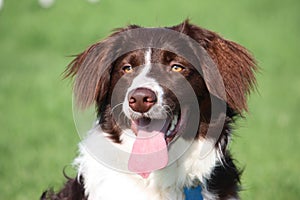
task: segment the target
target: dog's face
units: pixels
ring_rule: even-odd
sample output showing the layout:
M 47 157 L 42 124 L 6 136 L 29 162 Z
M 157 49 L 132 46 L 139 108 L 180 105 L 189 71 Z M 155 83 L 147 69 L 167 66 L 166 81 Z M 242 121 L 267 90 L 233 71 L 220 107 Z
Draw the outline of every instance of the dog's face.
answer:
M 200 74 L 190 63 L 183 58 L 171 52 L 159 49 L 147 48 L 130 52 L 120 58 L 115 62 L 111 77 L 111 86 L 114 94 L 108 95 L 114 109 L 122 105 L 122 111 L 117 109 L 117 113 L 123 113 L 127 119 L 127 123 L 137 136 L 139 125 L 143 124 L 151 126 L 151 122 L 162 121 L 161 129 L 165 137 L 167 143 L 170 143 L 182 126 L 187 123 L 187 115 L 191 108 L 191 103 L 198 103 L 201 101 L 201 97 L 207 90 Z M 193 102 L 191 96 L 199 97 Z M 191 84 L 195 88 L 188 88 Z
M 253 72 L 255 68 L 255 62 L 244 48 L 232 42 L 223 39 L 214 33 L 190 24 L 186 21 L 180 25 L 164 29 L 143 29 L 146 32 L 131 32 L 129 31 L 142 29 L 136 25 L 121 29 L 103 41 L 93 45 L 74 60 L 67 70 L 67 75 L 76 75 L 75 86 L 75 93 L 79 107 L 86 108 L 95 102 L 102 130 L 107 133 L 114 142 L 121 143 L 125 129 L 130 129 L 137 139 L 133 146 L 132 155 L 129 161 L 129 170 L 144 174 L 167 165 L 167 147 L 180 136 L 187 140 L 207 137 L 208 126 L 222 115 L 230 118 L 246 109 L 246 95 L 255 81 Z M 133 155 L 154 154 L 146 159 L 154 164 L 150 167 L 140 163 L 146 158 L 137 158 Z M 221 140 L 222 128 L 215 141 Z M 162 34 L 162 30 L 176 32 L 175 36 L 170 32 Z M 225 123 L 225 119 L 217 125 L 223 127 Z

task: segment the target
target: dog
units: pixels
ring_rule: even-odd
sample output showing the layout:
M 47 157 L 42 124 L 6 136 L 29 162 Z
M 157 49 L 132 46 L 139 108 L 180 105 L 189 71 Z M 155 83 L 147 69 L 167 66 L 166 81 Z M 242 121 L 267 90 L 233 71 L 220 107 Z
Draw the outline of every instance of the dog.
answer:
M 57 193 L 50 190 L 43 193 L 41 199 L 62 200 L 111 200 L 120 199 L 143 200 L 188 200 L 186 189 L 201 188 L 194 199 L 222 200 L 229 199 L 239 199 L 241 169 L 236 166 L 228 148 L 235 120 L 240 117 L 247 111 L 247 96 L 256 85 L 255 73 L 257 66 L 251 54 L 241 45 L 223 38 L 216 33 L 192 24 L 186 20 L 179 25 L 162 28 L 145 28 L 135 25 L 130 25 L 124 28 L 117 29 L 107 38 L 89 47 L 72 61 L 65 72 L 65 77 L 75 77 L 74 92 L 77 108 L 82 111 L 95 106 L 96 121 L 79 146 L 79 154 L 74 163 L 78 173 L 77 177 L 68 179 L 63 189 Z

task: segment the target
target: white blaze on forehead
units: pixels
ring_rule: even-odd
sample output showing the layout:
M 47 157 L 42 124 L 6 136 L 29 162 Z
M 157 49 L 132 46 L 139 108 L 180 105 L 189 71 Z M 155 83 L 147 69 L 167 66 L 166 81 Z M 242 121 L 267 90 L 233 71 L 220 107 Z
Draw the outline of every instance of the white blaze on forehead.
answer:
M 146 51 L 145 56 L 145 65 L 147 65 L 151 64 L 151 56 L 152 52 L 150 48 Z
M 151 49 L 147 49 L 144 55 L 145 63 L 142 70 L 139 75 L 134 78 L 132 83 L 128 91 L 130 91 L 139 87 L 145 87 L 151 83 L 155 82 L 156 81 L 152 78 L 147 77 L 147 75 L 151 69 L 151 56 L 152 52 Z
M 132 83 L 130 87 L 128 88 L 128 92 L 141 87 L 147 88 L 155 92 L 158 98 L 158 104 L 159 102 L 160 104 L 163 91 L 163 90 L 155 78 L 156 77 L 149 77 L 149 75 L 148 75 L 152 67 L 151 57 L 152 53 L 152 51 L 150 48 L 146 50 L 144 55 L 145 61 L 145 63 L 142 70 L 139 75 L 134 78 Z

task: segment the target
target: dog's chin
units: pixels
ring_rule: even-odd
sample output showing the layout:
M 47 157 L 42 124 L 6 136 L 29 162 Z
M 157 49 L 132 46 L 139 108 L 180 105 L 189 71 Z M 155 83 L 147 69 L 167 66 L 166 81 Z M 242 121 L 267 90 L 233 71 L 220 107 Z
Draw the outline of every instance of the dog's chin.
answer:
M 155 118 L 157 117 L 151 117 L 143 115 L 137 118 L 130 118 L 131 124 L 131 129 L 136 136 L 137 136 L 140 129 L 152 131 L 154 130 L 163 133 L 165 138 L 166 143 L 169 144 L 177 138 L 180 129 L 183 123 L 181 123 L 185 120 L 183 119 L 184 115 L 182 114 L 180 110 L 172 112 L 175 114 L 171 115 L 167 115 L 166 117 Z

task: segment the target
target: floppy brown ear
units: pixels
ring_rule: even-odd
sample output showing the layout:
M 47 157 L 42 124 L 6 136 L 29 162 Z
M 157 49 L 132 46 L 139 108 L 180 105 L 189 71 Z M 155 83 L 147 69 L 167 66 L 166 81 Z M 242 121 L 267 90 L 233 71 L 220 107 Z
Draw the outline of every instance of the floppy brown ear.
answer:
M 76 103 L 79 108 L 84 109 L 86 108 L 96 101 L 99 107 L 105 101 L 107 94 L 109 90 L 110 80 L 110 76 L 112 68 L 113 63 L 120 55 L 120 49 L 124 40 L 122 37 L 118 37 L 119 33 L 127 31 L 127 30 L 139 28 L 139 26 L 134 25 L 130 25 L 124 28 L 115 29 L 113 33 L 103 41 L 97 43 L 92 45 L 79 55 L 70 63 L 65 71 L 65 77 L 75 77 L 74 90 L 74 94 L 76 99 Z
M 110 41 L 108 39 L 101 42 L 95 44 L 86 49 L 86 50 L 77 56 L 68 66 L 65 72 L 65 77 L 71 77 L 75 76 L 74 89 L 74 93 L 76 104 L 79 108 L 84 109 L 91 105 L 95 101 L 103 102 L 105 98 L 107 93 L 107 88 L 109 84 L 110 78 L 111 63 L 108 62 L 107 57 L 109 53 L 109 45 Z
M 242 113 L 243 109 L 247 111 L 247 96 L 255 84 L 256 82 L 254 73 L 257 69 L 256 63 L 254 59 L 246 49 L 240 45 L 234 42 L 226 40 L 215 33 L 210 31 L 191 24 L 186 20 L 181 24 L 172 28 L 189 36 L 198 42 L 204 48 L 215 63 L 216 64 L 221 75 L 224 83 L 226 96 L 226 101 L 228 105 L 238 113 Z M 216 86 L 212 79 L 206 80 L 207 87 L 210 92 L 218 90 L 220 88 L 214 88 Z M 204 70 L 210 70 L 204 67 L 202 68 L 204 77 L 206 73 L 211 73 Z
M 227 97 L 227 101 L 229 106 L 240 113 L 244 110 L 248 111 L 247 110 L 247 96 L 253 88 L 256 83 L 255 75 L 254 73 L 257 69 L 256 63 L 254 59 L 246 49 L 235 42 L 229 41 L 219 37 L 214 40 L 211 47 L 207 49 L 208 52 L 214 61 L 217 65 L 220 71 L 221 77 L 222 75 Z
M 108 37 L 102 41 L 92 45 L 79 55 L 70 63 L 65 71 L 65 77 L 75 77 L 74 89 L 74 93 L 76 100 L 76 104 L 79 108 L 84 109 L 86 108 L 96 101 L 99 107 L 105 101 L 107 94 L 109 90 L 110 80 L 110 76 L 112 68 L 113 62 L 119 57 L 121 52 L 119 51 L 124 41 L 125 40 L 118 36 L 119 33 L 132 29 L 139 28 L 139 26 L 134 25 L 130 25 L 124 28 L 115 29 L 115 31 Z

